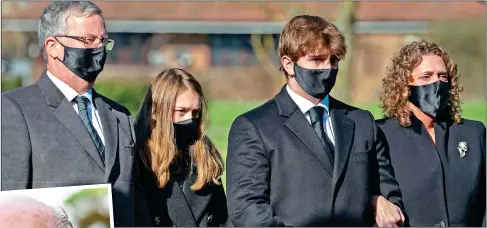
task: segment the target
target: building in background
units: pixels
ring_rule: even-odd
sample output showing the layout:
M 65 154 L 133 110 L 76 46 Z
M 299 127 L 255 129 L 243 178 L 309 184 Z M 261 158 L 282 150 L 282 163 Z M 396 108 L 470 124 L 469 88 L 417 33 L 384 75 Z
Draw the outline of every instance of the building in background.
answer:
M 202 79 L 209 92 L 211 97 L 234 99 L 263 99 L 271 97 L 281 87 L 272 85 L 280 82 L 263 69 L 262 64 L 256 56 L 252 44 L 252 34 L 273 36 L 274 50 L 270 55 L 273 62 L 278 65 L 277 46 L 280 32 L 285 22 L 296 15 L 303 14 L 318 15 L 333 21 L 338 20 L 339 2 L 107 2 L 95 1 L 103 10 L 109 34 L 115 41 L 115 47 L 109 54 L 107 66 L 102 74 L 106 77 L 142 77 L 153 76 L 166 67 L 177 67 L 186 68 Z M 365 102 L 378 96 L 379 86 L 389 60 L 404 44 L 428 34 L 430 25 L 439 21 L 469 18 L 481 18 L 485 23 L 485 2 L 371 2 L 358 2 L 355 14 L 355 39 L 352 69 L 351 87 L 354 91 L 353 102 Z M 37 46 L 36 33 L 38 19 L 48 2 L 2 2 L 2 66 L 6 65 L 8 73 L 38 77 L 44 66 Z

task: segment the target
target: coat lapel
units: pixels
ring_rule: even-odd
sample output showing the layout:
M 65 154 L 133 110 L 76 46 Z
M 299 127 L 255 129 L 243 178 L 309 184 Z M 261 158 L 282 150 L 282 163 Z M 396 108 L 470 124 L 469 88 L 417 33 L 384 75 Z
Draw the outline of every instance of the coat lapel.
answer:
M 419 146 L 420 145 L 428 145 L 426 146 L 429 151 L 434 151 L 438 152 L 435 144 L 437 143 L 436 140 L 436 128 L 435 131 L 435 142 L 434 144 L 430 136 L 423 123 L 413 115 L 411 116 L 412 124 L 412 130 L 414 131 L 409 131 L 410 135 L 412 132 L 414 136 L 419 136 L 420 140 Z M 437 126 L 434 127 L 437 128 Z
M 37 83 L 46 97 L 48 105 L 54 108 L 54 115 L 71 133 L 74 137 L 73 138 L 79 142 L 100 168 L 100 169 L 104 170 L 104 165 L 95 146 L 93 141 L 86 128 L 82 122 L 79 116 L 73 108 L 70 102 L 66 99 L 62 93 L 47 76 L 45 70 L 43 74 Z
M 178 184 L 176 180 L 170 183 L 172 190 L 172 194 L 168 197 L 167 201 L 167 205 L 168 213 L 171 219 L 176 226 L 183 227 L 197 227 L 197 225 L 192 211 L 181 188 Z
M 327 173 L 332 177 L 333 167 L 328 156 L 325 148 L 321 141 L 313 129 L 310 124 L 306 119 L 303 113 L 299 109 L 295 109 L 297 110 L 289 117 L 285 123 L 285 126 L 289 128 L 306 146 L 313 155 L 318 159 L 325 169 Z
M 193 213 L 195 220 L 198 224 L 204 214 L 205 209 L 210 201 L 212 194 L 211 187 L 205 187 L 200 190 L 195 192 L 190 189 L 195 182 L 197 177 L 196 174 L 191 174 L 188 179 L 184 181 L 182 190 L 191 209 Z
M 288 94 L 286 90 L 286 85 L 284 85 L 279 94 L 276 95 L 275 100 L 279 111 L 279 115 L 289 118 L 285 121 L 284 125 L 292 131 L 297 137 L 309 150 L 318 160 L 322 165 L 328 175 L 332 176 L 333 168 L 324 146 L 319 138 L 316 134 L 304 115 Z
M 449 124 L 446 122 L 437 122 L 439 123 L 435 123 L 434 127 L 435 131 L 435 142 L 437 151 L 439 155 L 443 161 L 444 165 L 448 163 L 448 150 L 447 152 L 448 144 L 447 146 L 448 140 L 448 132 Z
M 105 141 L 105 157 L 107 180 L 110 180 L 110 176 L 112 168 L 115 162 L 117 154 L 118 134 L 118 121 L 115 115 L 112 113 L 111 108 L 108 104 L 104 102 L 101 96 L 100 96 L 93 90 L 94 103 L 98 112 L 103 130 L 103 133 Z
M 407 127 L 401 127 L 402 131 L 408 136 L 410 141 L 416 143 L 408 144 L 412 148 L 414 149 L 410 152 L 416 156 L 418 161 L 427 161 L 432 159 L 429 153 L 419 153 L 416 151 L 433 151 L 438 152 L 422 122 L 413 115 L 411 115 L 411 126 Z M 438 163 L 441 165 L 441 158 Z M 430 166 L 433 167 L 432 163 Z
M 331 101 L 330 108 L 331 106 L 331 115 L 333 126 L 333 130 L 335 134 L 335 154 L 333 178 L 333 186 L 335 186 L 342 174 L 345 166 L 347 164 L 348 158 L 350 154 L 353 143 L 354 137 L 355 125 L 354 121 L 345 115 L 346 110 L 342 109 L 334 108 L 336 104 L 335 99 L 330 99 Z

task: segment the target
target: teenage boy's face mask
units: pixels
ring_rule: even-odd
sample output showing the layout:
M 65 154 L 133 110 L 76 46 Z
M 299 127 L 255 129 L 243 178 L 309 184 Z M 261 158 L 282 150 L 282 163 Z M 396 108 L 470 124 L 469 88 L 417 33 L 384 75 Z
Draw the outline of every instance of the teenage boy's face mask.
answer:
M 309 69 L 299 66 L 295 61 L 294 66 L 294 71 L 296 80 L 300 87 L 308 94 L 313 97 L 317 99 L 322 99 L 326 97 L 331 91 L 335 84 L 337 76 L 338 69 L 328 68 L 330 69 Z

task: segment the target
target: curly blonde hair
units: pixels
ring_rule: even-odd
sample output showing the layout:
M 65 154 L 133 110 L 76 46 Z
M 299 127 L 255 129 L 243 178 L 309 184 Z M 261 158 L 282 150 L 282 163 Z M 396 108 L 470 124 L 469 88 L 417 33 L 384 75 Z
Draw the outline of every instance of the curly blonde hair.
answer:
M 435 43 L 424 40 L 419 41 L 415 41 L 403 47 L 400 52 L 395 54 L 390 64 L 386 69 L 386 76 L 382 80 L 382 84 L 383 90 L 380 95 L 381 107 L 385 117 L 397 119 L 403 127 L 411 125 L 411 116 L 412 112 L 408 106 L 408 98 L 410 94 L 409 83 L 412 71 L 421 63 L 423 55 L 436 55 L 442 58 L 446 65 L 450 87 L 448 103 L 447 107 L 449 116 L 455 123 L 459 124 L 462 120 L 459 93 L 464 90 L 458 82 L 460 75 L 457 71 L 457 66 L 445 50 L 440 47 Z

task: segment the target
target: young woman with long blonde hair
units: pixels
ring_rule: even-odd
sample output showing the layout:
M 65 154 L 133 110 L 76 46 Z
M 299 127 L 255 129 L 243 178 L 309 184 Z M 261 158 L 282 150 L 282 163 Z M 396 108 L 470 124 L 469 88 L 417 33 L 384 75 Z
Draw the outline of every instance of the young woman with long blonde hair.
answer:
M 216 148 L 205 134 L 204 128 L 207 106 L 201 86 L 191 74 L 181 69 L 175 69 L 171 68 L 163 71 L 153 80 L 141 106 L 135 122 L 136 140 L 138 151 L 137 155 L 139 159 L 140 183 L 145 190 L 153 226 L 184 226 L 188 227 L 203 226 L 222 226 L 226 224 L 228 219 L 225 194 L 220 179 L 223 172 L 223 162 L 221 156 Z

